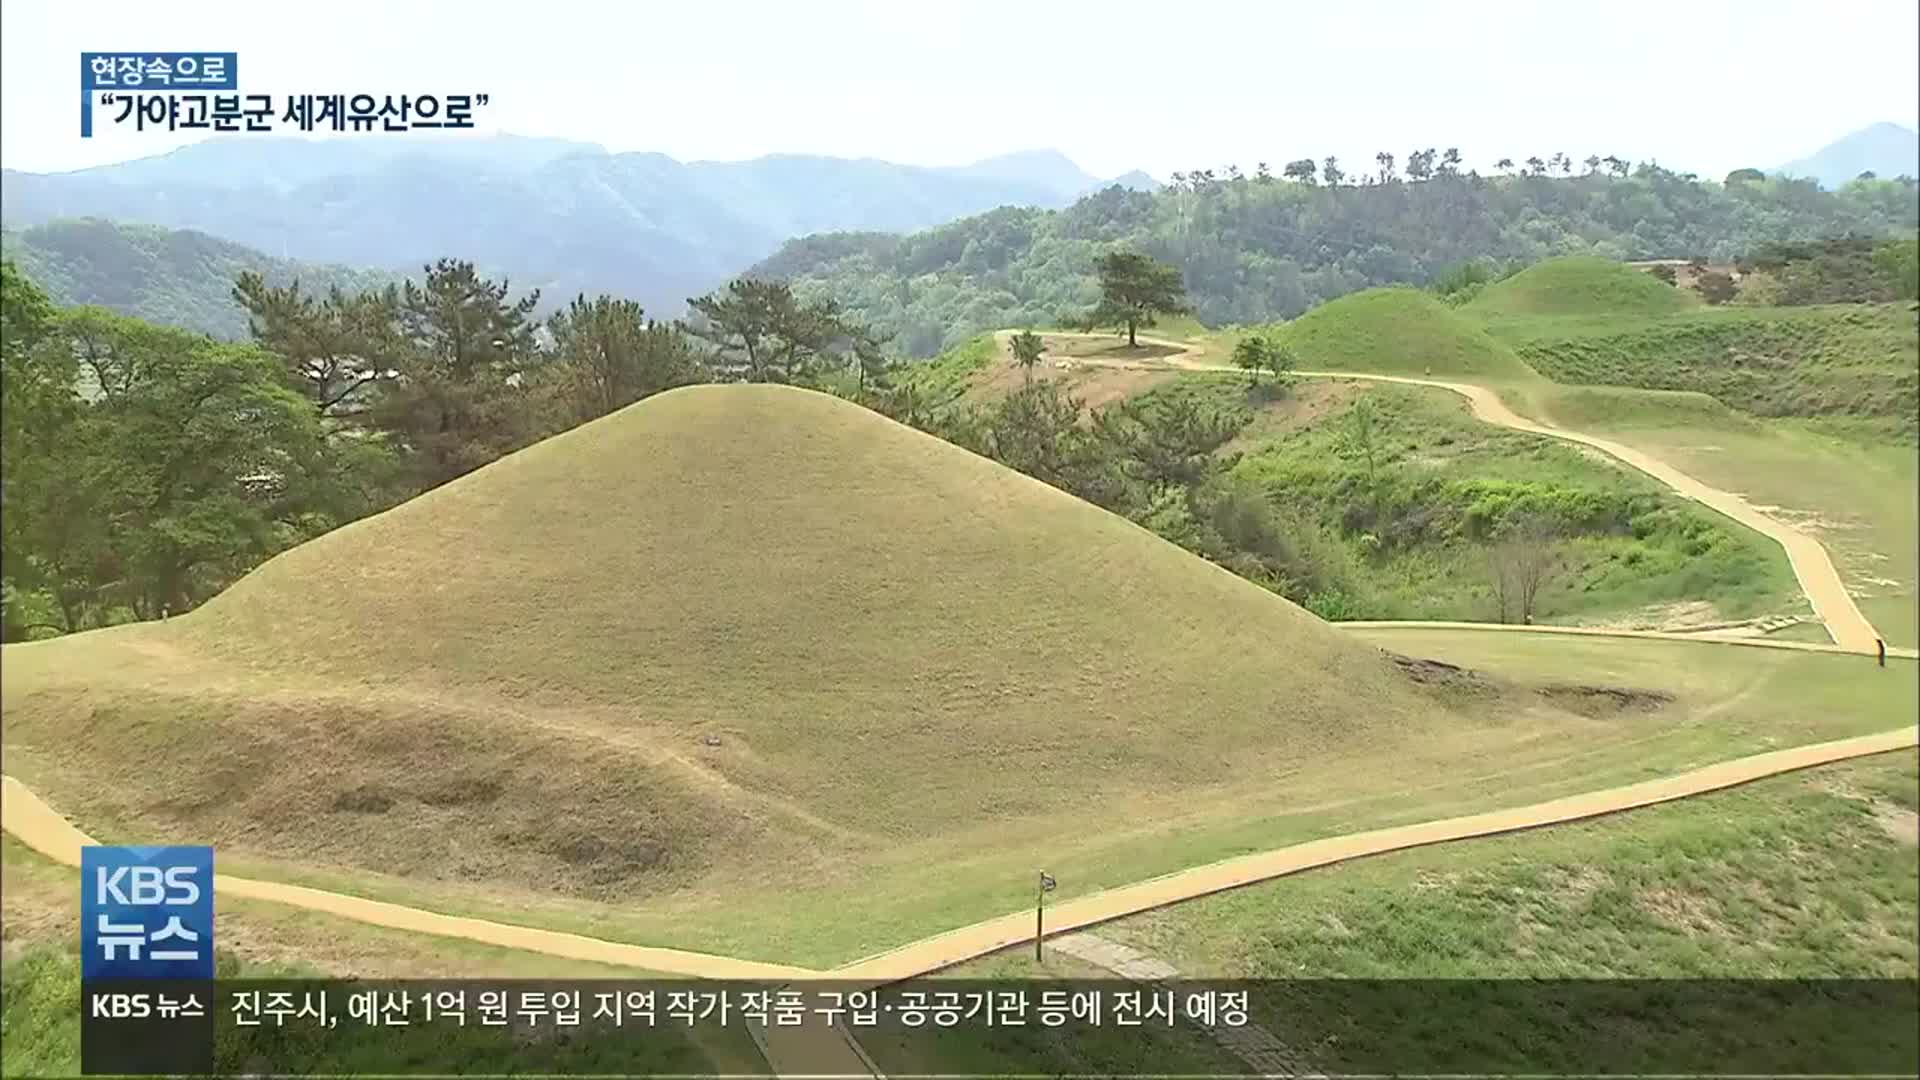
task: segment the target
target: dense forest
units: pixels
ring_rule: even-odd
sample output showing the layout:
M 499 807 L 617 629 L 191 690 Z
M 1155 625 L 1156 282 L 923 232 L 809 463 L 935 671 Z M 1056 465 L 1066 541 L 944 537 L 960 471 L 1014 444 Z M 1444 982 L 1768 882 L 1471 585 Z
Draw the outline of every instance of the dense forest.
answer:
M 1179 267 L 1195 316 L 1208 325 L 1246 324 L 1293 317 L 1324 300 L 1378 284 L 1429 284 L 1445 271 L 1473 259 L 1514 266 L 1558 254 L 1591 254 L 1620 259 L 1702 258 L 1719 264 L 1766 246 L 1846 235 L 1883 236 L 1920 227 L 1920 191 L 1912 178 L 1861 178 L 1831 193 L 1811 181 L 1768 177 L 1743 169 L 1716 183 L 1647 164 L 1631 167 L 1618 158 L 1528 158 L 1512 175 L 1484 176 L 1459 170 L 1457 152 L 1421 150 L 1397 171 L 1392 154 L 1377 155 L 1374 171 L 1350 176 L 1335 159 L 1295 161 L 1279 169 L 1184 172 L 1155 194 L 1109 188 L 1058 211 L 1007 207 L 915 234 L 839 233 L 797 238 L 750 273 L 790 281 L 801 296 L 832 300 L 880 332 L 907 356 L 929 356 L 990 328 L 1056 324 L 1093 304 L 1100 295 L 1092 269 L 1099 255 L 1122 247 Z

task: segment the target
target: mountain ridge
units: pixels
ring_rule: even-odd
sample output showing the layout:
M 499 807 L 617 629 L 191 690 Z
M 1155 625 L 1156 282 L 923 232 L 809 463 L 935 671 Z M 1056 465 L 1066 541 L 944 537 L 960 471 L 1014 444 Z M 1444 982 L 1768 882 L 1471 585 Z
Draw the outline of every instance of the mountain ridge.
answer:
M 1846 134 L 1804 157 L 1777 167 L 1773 173 L 1813 178 L 1830 191 L 1858 177 L 1863 172 L 1872 172 L 1883 178 L 1902 176 L 1920 176 L 1920 133 L 1895 123 L 1882 121 Z
M 199 232 L 285 259 L 404 271 L 453 252 L 485 265 L 512 267 L 517 279 L 554 297 L 602 291 L 633 297 L 661 315 L 677 314 L 687 297 L 707 291 L 799 236 L 826 231 L 914 231 L 1005 205 L 1058 208 L 1111 183 L 1089 175 L 1057 150 L 1020 151 L 961 166 L 921 166 L 803 154 L 780 154 L 733 162 L 684 162 L 653 151 L 610 153 L 596 143 L 501 135 L 372 139 L 235 138 L 206 140 L 162 155 L 58 174 L 5 170 L 0 216 L 13 229 L 87 217 Z
M 198 231 L 116 223 L 99 219 L 62 220 L 21 230 L 0 229 L 0 252 L 61 306 L 98 305 L 152 322 L 201 332 L 227 340 L 244 340 L 249 334 L 247 312 L 231 297 L 234 280 L 243 269 L 261 273 L 271 284 L 284 286 L 297 279 L 305 289 L 322 296 L 335 285 L 349 292 L 391 284 L 399 275 L 344 266 L 282 259 Z

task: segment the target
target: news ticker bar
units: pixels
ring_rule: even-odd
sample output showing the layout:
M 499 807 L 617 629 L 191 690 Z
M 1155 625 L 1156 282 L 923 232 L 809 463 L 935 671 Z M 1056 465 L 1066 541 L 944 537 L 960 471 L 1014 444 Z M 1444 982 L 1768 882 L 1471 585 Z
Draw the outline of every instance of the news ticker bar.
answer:
M 1229 1050 L 1247 1031 L 1322 1074 L 1550 1074 L 1911 1076 L 1920 1072 L 1920 982 L 1912 980 L 1281 980 L 1273 981 L 973 980 L 927 978 L 886 986 L 833 981 L 774 984 L 681 980 L 87 980 L 82 987 L 82 1069 L 87 1075 L 587 1075 L 682 1076 L 710 1070 L 696 1041 L 728 1030 L 759 1043 L 783 1029 L 839 1026 L 883 1058 L 889 1047 L 919 1045 L 909 1060 L 954 1060 L 959 1071 L 1011 1076 L 1096 1072 L 1113 1075 L 1230 1074 L 1244 1067 Z

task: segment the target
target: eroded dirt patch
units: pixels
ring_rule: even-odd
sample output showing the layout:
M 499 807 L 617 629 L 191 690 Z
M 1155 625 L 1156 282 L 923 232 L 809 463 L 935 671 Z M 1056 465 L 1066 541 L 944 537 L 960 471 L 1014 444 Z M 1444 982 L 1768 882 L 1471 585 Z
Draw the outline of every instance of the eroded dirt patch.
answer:
M 1585 716 L 1596 717 L 1632 712 L 1652 712 L 1674 702 L 1673 695 L 1664 691 L 1648 689 L 1574 684 L 1553 684 L 1541 687 L 1539 692 L 1559 707 Z
M 1144 343 L 1129 347 L 1123 335 L 1113 338 L 1097 337 L 1059 336 L 1042 334 L 1044 353 L 1043 361 L 1065 358 L 1083 358 L 1105 360 L 1153 360 L 1179 354 L 1182 350 L 1164 345 Z
M 1042 359 L 1031 372 L 1033 382 L 1059 382 L 1090 408 L 1100 408 L 1171 381 L 1180 375 L 1176 370 L 1161 368 L 1120 368 L 1064 361 L 1067 366 L 1051 355 Z M 996 401 L 1022 388 L 1029 379 L 1028 374 L 1002 355 L 981 373 L 965 396 L 967 401 L 977 404 Z
M 1640 890 L 1635 897 L 1636 904 L 1655 919 L 1677 930 L 1693 935 L 1726 936 L 1728 929 L 1718 916 L 1716 905 L 1707 899 L 1689 891 L 1663 887 Z
M 1368 392 L 1366 384 L 1355 380 L 1299 379 L 1291 383 L 1281 395 L 1258 404 L 1252 421 L 1223 448 L 1223 452 L 1250 452 L 1265 444 L 1296 432 L 1312 428 L 1343 411 L 1348 405 Z
M 1479 676 L 1471 670 L 1439 660 L 1417 658 L 1389 652 L 1388 656 L 1410 679 L 1424 685 L 1451 685 L 1478 680 Z
M 1866 805 L 1876 826 L 1892 839 L 1908 847 L 1920 847 L 1920 812 L 1900 806 L 1871 794 L 1862 791 L 1838 777 L 1824 777 L 1815 786 L 1832 795 Z
M 1875 823 L 1894 840 L 1908 847 L 1920 847 L 1920 814 L 1915 811 L 1894 806 L 1885 802 L 1877 801 L 1873 804 L 1873 815 Z

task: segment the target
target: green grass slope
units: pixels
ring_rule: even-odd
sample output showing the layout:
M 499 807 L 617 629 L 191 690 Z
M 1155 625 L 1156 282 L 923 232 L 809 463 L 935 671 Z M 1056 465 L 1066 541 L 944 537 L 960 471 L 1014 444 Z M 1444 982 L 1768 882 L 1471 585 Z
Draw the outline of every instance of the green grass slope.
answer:
M 1666 314 L 1700 307 L 1698 298 L 1617 261 L 1588 256 L 1568 256 L 1544 260 L 1489 286 L 1462 309 L 1484 318 L 1527 315 Z
M 1302 370 L 1334 370 L 1519 382 L 1535 377 L 1522 360 L 1473 321 L 1453 311 L 1422 290 L 1398 287 L 1366 290 L 1318 306 L 1284 327 L 1283 338 L 1297 353 Z
M 1694 310 L 1665 315 L 1545 316 L 1491 320 L 1490 333 L 1509 344 L 1532 367 L 1557 382 L 1703 392 L 1743 412 L 1765 417 L 1788 416 L 1835 419 L 1863 425 L 1874 434 L 1914 442 L 1920 407 L 1920 336 L 1910 304 L 1862 305 L 1799 307 L 1726 307 Z
M 1354 861 L 1107 924 L 1097 933 L 1205 977 L 1268 979 L 1914 979 L 1920 963 L 1914 928 L 1920 913 L 1920 857 L 1915 848 L 1915 812 L 1920 799 L 1911 751 L 1847 762 L 1592 821 Z M 1488 1039 L 1464 1045 L 1459 1032 L 1486 1017 L 1484 1001 L 1393 1002 L 1378 992 L 1328 1003 L 1307 984 L 1289 994 L 1281 983 L 1256 1010 L 1260 1023 L 1327 1073 L 1366 1072 L 1383 1060 L 1430 1062 L 1456 1074 L 1483 1071 L 1491 1047 L 1523 1067 L 1578 1071 L 1630 1047 L 1670 1066 L 1688 1059 L 1711 1072 L 1705 1059 L 1688 1055 L 1711 1037 L 1735 1055 L 1764 1044 L 1775 1063 L 1796 1055 L 1810 1073 L 1887 1070 L 1887 1044 L 1913 1046 L 1912 1026 L 1856 1007 L 1836 1007 L 1830 1026 L 1775 1027 L 1777 1043 L 1758 1022 L 1773 1004 L 1755 997 L 1749 1018 L 1694 1028 L 1591 1010 L 1511 1010 Z

